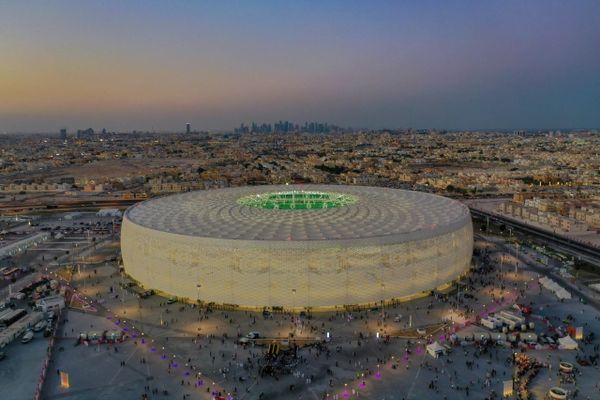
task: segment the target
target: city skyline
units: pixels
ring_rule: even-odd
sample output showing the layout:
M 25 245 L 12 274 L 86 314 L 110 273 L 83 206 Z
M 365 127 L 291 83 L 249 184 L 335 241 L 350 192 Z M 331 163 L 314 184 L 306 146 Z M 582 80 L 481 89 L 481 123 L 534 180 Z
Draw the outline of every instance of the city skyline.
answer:
M 268 1 L 255 6 L 237 2 L 192 4 L 186 3 L 136 2 L 106 4 L 62 1 L 41 4 L 8 2 L 0 4 L 0 50 L 5 56 L 0 69 L 0 132 L 53 132 L 67 126 L 70 131 L 91 126 L 116 131 L 142 130 L 166 131 L 179 130 L 188 122 L 198 130 L 232 130 L 242 121 L 327 121 L 335 125 L 362 128 L 519 129 L 597 128 L 600 124 L 597 106 L 600 99 L 600 54 L 596 50 L 600 29 L 594 18 L 600 10 L 598 2 L 582 1 L 572 4 L 551 1 L 478 3 L 461 1 L 450 4 L 432 1 L 403 4 L 382 1 L 375 3 L 343 2 L 282 4 Z

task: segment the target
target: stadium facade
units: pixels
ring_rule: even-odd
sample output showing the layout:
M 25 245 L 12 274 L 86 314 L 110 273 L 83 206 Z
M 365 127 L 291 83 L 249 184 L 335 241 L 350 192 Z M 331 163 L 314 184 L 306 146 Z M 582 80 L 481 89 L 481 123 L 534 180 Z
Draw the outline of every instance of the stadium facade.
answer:
M 473 246 L 472 222 L 468 208 L 457 201 L 427 193 L 372 187 L 328 185 L 284 185 L 244 187 L 191 192 L 149 200 L 130 207 L 124 215 L 121 244 L 125 272 L 144 286 L 176 297 L 249 309 L 260 309 L 267 307 L 329 309 L 352 305 L 371 305 L 392 300 L 398 301 L 421 295 L 455 280 L 469 269 Z

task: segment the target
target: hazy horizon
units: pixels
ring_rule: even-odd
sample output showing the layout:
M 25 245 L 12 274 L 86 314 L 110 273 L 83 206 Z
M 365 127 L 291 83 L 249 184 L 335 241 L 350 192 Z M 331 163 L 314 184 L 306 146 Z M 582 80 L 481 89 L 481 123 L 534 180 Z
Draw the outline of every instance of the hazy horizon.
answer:
M 585 133 L 589 131 L 595 132 L 600 131 L 600 127 L 549 127 L 531 128 L 523 129 L 519 127 L 509 128 L 446 128 L 438 127 L 434 128 L 422 127 L 384 127 L 378 128 L 356 127 L 350 126 L 344 127 L 339 128 L 355 131 L 365 130 L 374 132 L 411 130 L 420 131 L 428 130 L 452 133 L 468 132 L 477 133 L 500 133 L 513 134 L 519 131 L 523 131 L 527 133 L 543 133 L 549 131 L 561 131 L 562 133 L 577 132 Z M 117 129 L 111 130 L 107 129 L 107 133 L 124 134 L 147 134 L 170 134 L 185 133 L 185 126 L 171 129 L 154 130 L 152 129 Z M 53 135 L 58 136 L 65 126 L 52 130 L 24 131 L 10 131 L 0 132 L 0 135 Z M 192 127 L 192 133 L 227 134 L 233 134 L 236 127 L 221 129 L 205 129 Z M 82 126 L 71 129 L 67 129 L 68 136 L 75 136 L 78 130 L 83 130 L 92 128 L 97 135 L 102 131 L 101 127 Z M 308 134 L 323 135 L 335 134 L 338 132 L 324 132 L 318 133 L 304 132 Z M 278 133 L 285 134 L 284 132 L 274 132 L 270 133 L 256 132 L 257 135 L 265 135 Z
M 521 1 L 475 2 L 470 1 L 368 2 L 204 2 L 200 3 L 139 1 L 103 3 L 60 0 L 46 3 L 0 2 L 0 132 L 55 132 L 66 127 L 71 132 L 90 127 L 112 131 L 182 131 L 188 121 L 195 130 L 227 131 L 244 122 L 272 122 L 278 120 L 326 122 L 344 127 L 470 130 L 495 129 L 571 129 L 600 127 L 600 23 L 600 2 Z

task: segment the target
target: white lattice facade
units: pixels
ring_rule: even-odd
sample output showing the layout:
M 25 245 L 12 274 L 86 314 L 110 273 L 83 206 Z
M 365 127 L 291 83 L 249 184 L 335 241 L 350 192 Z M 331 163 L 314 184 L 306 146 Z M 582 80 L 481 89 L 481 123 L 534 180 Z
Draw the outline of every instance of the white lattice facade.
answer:
M 329 308 L 344 305 L 377 303 L 382 300 L 399 299 L 419 294 L 448 283 L 467 271 L 470 265 L 473 243 L 471 219 L 467 208 L 455 201 L 427 194 L 403 191 L 390 189 L 311 185 L 311 190 L 326 190 L 352 194 L 358 198 L 357 204 L 329 210 L 247 210 L 235 200 L 246 193 L 239 189 L 222 189 L 196 195 L 177 195 L 149 201 L 133 207 L 125 214 L 122 230 L 122 253 L 126 272 L 143 285 L 176 296 L 195 300 L 198 296 L 202 301 L 256 308 L 267 306 Z M 155 213 L 172 213 L 178 206 L 168 207 L 170 201 L 195 204 L 204 202 L 205 211 L 196 216 L 198 232 L 179 232 L 147 225 L 144 212 L 158 219 Z M 266 214 L 288 228 L 280 230 L 258 226 L 259 232 L 273 233 L 260 241 L 253 232 L 250 239 L 240 238 L 240 231 L 246 232 L 246 225 L 260 224 Z M 414 200 L 414 222 L 408 229 L 399 219 L 398 228 L 388 220 L 399 215 Z M 228 224 L 237 224 L 241 227 L 235 234 L 202 236 L 203 224 L 211 224 L 210 230 L 222 232 L 214 224 L 224 223 L 223 231 L 228 232 Z M 341 214 L 348 216 L 355 232 L 339 238 L 344 232 L 340 227 Z M 444 212 L 440 213 L 446 220 L 432 222 L 426 215 L 439 203 Z M 364 227 L 377 227 L 379 218 L 386 232 L 373 228 L 361 233 L 361 222 L 351 220 L 365 214 Z M 392 201 L 398 195 L 398 210 L 394 211 L 394 205 L 385 206 L 385 202 Z M 247 188 L 249 192 L 275 190 L 271 187 Z M 307 232 L 318 232 L 318 239 L 307 238 Z M 248 218 L 256 212 L 261 218 Z M 219 200 L 211 204 L 211 195 Z M 181 218 L 182 211 L 171 216 Z M 315 215 L 319 216 L 318 223 L 312 220 Z M 333 238 L 321 238 L 329 233 Z M 212 215 L 220 215 L 221 221 Z M 383 197 L 383 203 L 376 202 Z

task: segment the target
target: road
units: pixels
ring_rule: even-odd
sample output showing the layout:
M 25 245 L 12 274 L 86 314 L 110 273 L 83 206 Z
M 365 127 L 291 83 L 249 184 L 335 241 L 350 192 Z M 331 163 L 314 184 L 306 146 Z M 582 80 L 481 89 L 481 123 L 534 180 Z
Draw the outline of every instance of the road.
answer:
M 577 257 L 594 265 L 600 267 L 600 249 L 596 248 L 550 232 L 516 220 L 470 207 L 471 214 L 475 217 L 484 218 L 489 218 L 493 221 L 497 221 L 514 228 L 519 231 L 524 232 L 542 238 L 547 241 L 560 246 Z
M 55 204 L 33 203 L 9 202 L 0 204 L 0 212 L 4 215 L 29 214 L 33 212 L 37 213 L 46 211 L 54 213 L 59 212 L 86 211 L 95 211 L 104 208 L 113 208 L 124 209 L 145 199 L 107 199 L 105 200 L 78 200 L 66 202 L 60 202 Z
M 517 257 L 520 262 L 528 266 L 532 270 L 542 275 L 547 276 L 572 292 L 572 294 L 577 296 L 583 299 L 596 309 L 600 311 L 600 301 L 591 296 L 583 291 L 575 285 L 565 279 L 561 276 L 553 273 L 549 268 L 543 266 L 527 254 L 519 252 Z M 514 256 L 515 250 L 508 246 L 506 244 L 502 239 L 498 239 L 486 236 L 476 235 L 476 236 L 493 243 L 504 252 Z
M 87 246 L 76 247 L 70 250 L 70 254 L 64 253 L 57 257 L 56 261 L 50 261 L 48 260 L 44 261 L 46 268 L 38 267 L 35 272 L 24 276 L 12 285 L 11 289 L 13 293 L 20 291 L 24 287 L 37 280 L 41 274 L 54 270 L 61 265 L 61 260 L 72 260 L 76 257 L 83 257 L 92 253 L 114 239 L 111 235 L 107 235 L 96 242 L 89 241 Z M 9 295 L 9 288 L 8 286 L 0 290 L 0 299 L 6 299 Z M 41 254 L 34 259 L 24 263 L 30 266 L 35 266 L 34 263 L 40 261 Z M 53 240 L 48 242 L 55 245 L 60 245 L 60 241 Z M 48 250 L 57 250 L 56 248 Z M 27 249 L 26 253 L 31 250 Z

